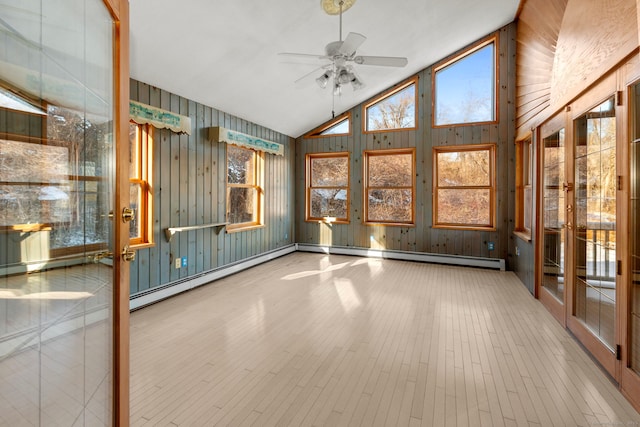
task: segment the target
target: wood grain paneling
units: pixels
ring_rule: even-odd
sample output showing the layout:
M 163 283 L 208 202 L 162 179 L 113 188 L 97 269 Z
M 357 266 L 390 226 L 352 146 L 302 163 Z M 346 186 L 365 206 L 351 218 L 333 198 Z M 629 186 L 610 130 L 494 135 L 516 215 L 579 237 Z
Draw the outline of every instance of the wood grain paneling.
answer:
M 510 193 L 515 190 L 515 181 L 510 178 L 515 150 L 513 124 L 515 120 L 514 93 L 516 27 L 514 23 L 501 29 L 499 36 L 500 86 L 499 123 L 489 125 L 455 126 L 432 129 L 431 66 L 418 74 L 417 86 L 418 112 L 417 129 L 380 133 L 362 133 L 362 108 L 366 102 L 351 109 L 353 135 L 322 138 L 298 138 L 296 145 L 296 234 L 298 242 L 339 246 L 375 248 L 509 259 L 509 235 L 513 229 L 513 223 L 509 218 Z M 497 143 L 497 160 L 496 171 L 498 191 L 496 231 L 432 229 L 432 147 L 443 145 L 463 145 Z M 364 225 L 363 200 L 363 150 L 416 148 L 416 176 L 415 225 L 407 227 L 392 227 L 381 225 Z M 351 181 L 350 224 L 325 224 L 304 221 L 305 207 L 304 162 L 307 153 L 347 151 L 351 154 Z M 494 242 L 496 250 L 488 251 L 488 241 Z
M 192 133 L 179 135 L 166 129 L 154 131 L 154 200 L 153 247 L 138 250 L 136 261 L 131 266 L 131 293 L 135 294 L 180 280 L 290 244 L 294 242 L 293 209 L 294 164 L 295 146 L 292 139 L 287 136 L 141 82 L 130 80 L 131 99 L 190 117 L 192 124 Z M 212 126 L 222 126 L 283 144 L 285 148 L 285 156 L 265 155 L 265 200 L 264 213 L 265 227 L 229 234 L 223 230 L 218 234 L 211 228 L 176 233 L 169 243 L 164 236 L 164 228 L 194 225 L 225 221 L 226 208 L 226 152 L 224 144 L 211 142 L 207 137 L 207 129 Z M 187 256 L 187 267 L 175 269 L 175 259 Z
M 533 128 L 538 126 L 578 96 L 638 48 L 638 19 L 637 0 L 526 0 L 523 4 L 518 20 L 517 40 L 516 115 L 516 138 L 522 138 Z

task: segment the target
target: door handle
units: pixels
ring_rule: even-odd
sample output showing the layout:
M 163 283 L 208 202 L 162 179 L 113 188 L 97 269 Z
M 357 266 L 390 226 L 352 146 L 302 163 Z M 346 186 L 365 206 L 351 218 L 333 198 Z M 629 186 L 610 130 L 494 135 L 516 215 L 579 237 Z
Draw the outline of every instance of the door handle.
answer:
M 136 253 L 135 251 L 130 249 L 130 248 L 127 244 L 123 249 L 121 254 L 124 261 L 129 262 L 135 261 Z
M 573 183 L 563 183 L 563 189 L 565 192 L 568 191 L 572 191 L 573 189 Z
M 124 207 L 122 211 L 122 219 L 124 223 L 129 222 L 135 219 L 135 210 L 131 208 L 127 207 Z
M 564 225 L 566 229 L 571 230 L 573 229 L 573 226 L 571 222 L 568 222 Z

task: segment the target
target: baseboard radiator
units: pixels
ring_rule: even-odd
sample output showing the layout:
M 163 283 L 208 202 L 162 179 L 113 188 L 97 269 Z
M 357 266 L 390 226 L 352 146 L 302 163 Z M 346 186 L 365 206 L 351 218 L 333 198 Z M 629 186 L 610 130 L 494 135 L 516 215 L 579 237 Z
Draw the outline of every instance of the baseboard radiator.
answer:
M 489 258 L 415 252 L 348 247 L 328 246 L 309 244 L 291 244 L 291 245 L 271 251 L 215 269 L 139 293 L 132 295 L 130 299 L 130 309 L 135 310 L 178 294 L 195 288 L 277 258 L 297 251 L 306 252 L 355 256 L 421 262 L 440 264 L 505 270 L 505 259 Z

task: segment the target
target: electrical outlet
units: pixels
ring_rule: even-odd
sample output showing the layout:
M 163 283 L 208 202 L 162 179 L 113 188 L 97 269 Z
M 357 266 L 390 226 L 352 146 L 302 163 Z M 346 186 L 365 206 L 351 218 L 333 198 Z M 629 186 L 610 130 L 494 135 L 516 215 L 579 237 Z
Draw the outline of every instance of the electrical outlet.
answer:
M 176 258 L 175 261 L 175 267 L 176 269 L 180 269 L 181 267 L 181 260 L 180 258 Z
M 493 251 L 495 248 L 494 242 L 487 242 L 487 247 L 489 251 Z
M 182 257 L 182 267 L 187 267 L 188 263 L 187 265 L 187 257 Z

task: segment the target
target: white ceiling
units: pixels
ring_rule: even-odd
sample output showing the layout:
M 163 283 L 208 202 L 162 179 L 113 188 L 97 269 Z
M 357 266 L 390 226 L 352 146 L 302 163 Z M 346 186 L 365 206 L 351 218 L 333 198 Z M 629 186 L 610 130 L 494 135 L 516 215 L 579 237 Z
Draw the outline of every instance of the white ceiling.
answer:
M 319 67 L 321 62 L 284 59 L 278 52 L 324 54 L 325 44 L 339 39 L 339 17 L 326 14 L 321 6 L 321 0 L 189 0 L 182 2 L 171 0 L 130 0 L 131 32 L 131 77 L 292 137 L 297 137 L 330 119 L 332 110 L 332 94 L 330 89 L 320 89 L 314 81 L 320 71 L 313 73 L 300 84 L 293 82 Z M 343 16 L 343 40 L 350 31 L 360 33 L 368 38 L 356 52 L 361 55 L 403 56 L 408 58 L 408 66 L 401 68 L 356 65 L 356 69 L 366 86 L 357 92 L 346 86 L 341 96 L 335 99 L 335 114 L 339 114 L 427 67 L 453 52 L 514 20 L 520 0 L 358 0 Z

